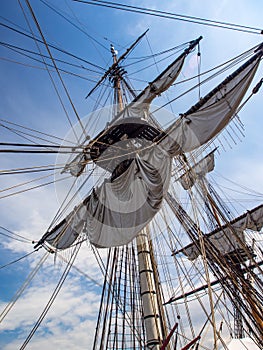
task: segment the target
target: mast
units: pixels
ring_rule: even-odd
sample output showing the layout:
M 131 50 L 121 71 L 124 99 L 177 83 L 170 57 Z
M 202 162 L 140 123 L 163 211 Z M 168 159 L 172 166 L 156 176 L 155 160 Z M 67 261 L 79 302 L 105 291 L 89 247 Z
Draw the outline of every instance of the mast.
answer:
M 138 260 L 139 279 L 140 287 L 140 294 L 142 303 L 144 324 L 146 335 L 146 346 L 152 349 L 160 349 L 162 342 L 162 340 L 166 338 L 166 330 L 164 324 L 164 319 L 160 316 L 164 316 L 163 305 L 160 299 L 160 293 L 158 287 L 158 275 L 154 266 L 154 254 L 150 240 L 148 225 L 146 228 L 136 237 L 136 241 Z M 113 59 L 113 64 L 115 67 L 112 77 L 114 92 L 114 101 L 117 106 L 117 113 L 123 112 L 124 106 L 121 86 L 122 74 L 123 70 L 118 64 L 117 52 L 111 44 L 111 51 Z
M 203 236 L 206 249 L 209 253 L 207 256 L 209 266 L 213 272 L 223 289 L 228 295 L 233 306 L 234 314 L 234 337 L 238 339 L 244 338 L 244 322 L 250 330 L 250 334 L 258 344 L 262 336 L 262 309 L 259 302 L 256 298 L 256 291 L 251 282 L 245 275 L 251 272 L 249 268 L 245 263 L 249 259 L 251 263 L 260 268 L 254 259 L 253 250 L 250 250 L 240 238 L 237 233 L 239 227 L 257 230 L 260 230 L 262 226 L 262 214 L 263 206 L 261 205 L 229 222 L 222 211 L 208 192 L 208 190 L 203 188 L 205 197 L 213 207 L 211 213 L 215 210 L 218 215 L 213 216 L 217 222 L 219 215 L 227 224 L 218 223 L 218 228 L 206 235 L 201 234 L 198 239 L 194 238 L 197 228 L 192 220 L 176 200 L 168 193 L 166 200 L 176 216 L 194 242 L 174 253 L 183 252 L 190 260 L 194 260 L 197 256 L 201 254 L 201 236 Z M 237 241 L 236 247 L 231 241 L 231 251 L 224 250 L 220 251 L 220 247 L 222 237 L 220 242 L 219 233 L 227 243 L 232 235 Z M 193 255 L 194 250 L 196 253 L 195 258 Z
M 163 339 L 162 334 L 161 327 L 160 306 L 156 282 L 156 274 L 153 265 L 153 252 L 152 247 L 149 243 L 149 238 L 147 234 L 147 228 L 138 235 L 136 239 L 138 259 L 138 263 L 140 279 L 140 292 L 142 300 L 143 312 L 143 317 L 145 326 L 146 336 L 146 344 L 148 348 L 155 349 L 159 349 Z
M 123 99 L 121 91 L 121 74 L 123 71 L 119 65 L 118 64 L 117 55 L 117 51 L 115 50 L 113 45 L 111 43 L 111 51 L 113 59 L 113 64 L 115 67 L 113 73 L 111 74 L 112 76 L 111 81 L 112 79 L 114 91 L 114 104 L 117 105 L 117 113 L 118 113 L 123 110 L 124 106 L 123 105 Z
M 136 286 L 140 285 L 139 302 L 141 307 L 139 312 L 144 336 L 142 343 L 156 350 L 169 346 L 165 320 L 170 316 L 164 313 L 161 291 L 148 224 L 160 208 L 162 200 L 166 198 L 168 204 L 177 217 L 183 219 L 182 225 L 193 241 L 200 240 L 202 247 L 196 250 L 202 253 L 209 289 L 211 316 L 210 320 L 214 331 L 214 345 L 216 350 L 219 334 L 216 327 L 212 294 L 208 266 L 220 280 L 225 276 L 230 277 L 225 282 L 225 288 L 237 311 L 241 304 L 243 313 L 248 311 L 247 303 L 251 306 L 253 302 L 252 297 L 242 299 L 248 285 L 241 274 L 239 267 L 232 263 L 232 258 L 224 256 L 210 241 L 206 242 L 199 225 L 192 221 L 174 202 L 167 192 L 171 175 L 172 158 L 200 147 L 214 137 L 228 124 L 242 99 L 255 73 L 263 52 L 259 52 L 196 105 L 178 119 L 165 131 L 153 127 L 149 122 L 149 107 L 154 98 L 169 88 L 180 72 L 185 56 L 180 56 L 129 104 L 124 99 L 125 95 L 121 88 L 125 86 L 124 71 L 117 56 L 117 51 L 111 46 L 113 64 L 105 74 L 113 85 L 115 110 L 112 122 L 89 144 L 91 159 L 97 164 L 111 173 L 111 179 L 105 179 L 102 185 L 91 193 L 62 223 L 51 232 L 50 244 L 55 243 L 58 249 L 70 245 L 85 229 L 90 242 L 96 247 L 114 247 L 123 254 L 128 245 L 136 236 L 133 247 L 137 254 L 133 261 L 134 267 L 138 265 Z M 129 323 L 130 329 L 134 329 L 133 324 L 128 320 L 130 310 L 126 309 L 127 291 L 132 284 L 126 285 L 117 275 L 122 273 L 123 259 L 114 259 L 115 269 L 113 282 L 106 280 L 109 287 L 106 304 L 110 311 L 103 319 L 107 321 L 116 310 L 114 333 L 110 323 L 108 329 L 115 337 L 114 342 L 118 343 L 117 330 L 120 319 L 116 312 L 122 311 L 123 325 Z M 225 219 L 216 203 L 211 200 L 207 207 L 218 225 L 222 226 L 220 219 Z M 112 194 L 117 194 L 117 198 L 125 198 L 128 204 L 125 210 L 113 210 L 109 203 L 114 201 Z M 140 157 L 140 151 L 146 150 L 144 140 L 157 143 L 156 147 L 150 151 L 147 158 Z M 149 199 L 148 207 L 142 206 L 134 212 L 132 205 L 138 203 L 139 193 L 143 193 L 143 200 Z M 191 171 L 201 177 L 203 165 L 198 163 Z M 128 197 L 133 191 L 130 185 L 136 183 L 136 193 L 131 202 Z M 88 225 L 96 224 L 96 230 L 86 230 Z M 100 193 L 104 193 L 105 201 L 99 203 Z M 144 185 L 146 185 L 148 196 L 144 196 Z M 123 309 L 120 311 L 120 301 L 123 297 Z M 201 188 L 201 192 L 208 196 L 207 190 Z M 138 137 L 139 141 L 135 145 L 131 142 Z M 114 307 L 110 306 L 109 300 L 114 301 Z M 123 327 L 121 331 L 123 340 L 125 332 Z M 190 45 L 191 49 L 200 39 Z M 187 346 L 198 339 L 197 336 Z M 49 244 L 48 237 L 43 237 Z M 211 170 L 214 165 L 211 160 Z M 158 174 L 152 171 L 158 169 Z M 209 128 L 204 128 L 209 123 Z M 132 303 L 135 299 L 131 296 Z M 190 182 L 186 178 L 186 184 Z M 121 199 L 118 205 L 122 205 Z M 254 308 L 257 315 L 258 310 Z M 210 159 L 210 155 L 205 161 Z

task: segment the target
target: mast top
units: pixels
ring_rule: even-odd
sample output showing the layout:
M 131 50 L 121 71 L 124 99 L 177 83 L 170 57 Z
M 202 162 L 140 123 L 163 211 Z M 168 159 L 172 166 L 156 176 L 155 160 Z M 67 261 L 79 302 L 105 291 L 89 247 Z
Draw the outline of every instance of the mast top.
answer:
M 108 69 L 95 86 L 88 94 L 86 97 L 86 98 L 90 96 L 97 88 L 108 76 L 114 70 L 118 64 L 120 62 L 126 58 L 126 57 L 129 53 L 138 43 L 146 34 L 148 32 L 148 28 L 143 34 L 139 36 L 131 46 L 117 59 L 117 53 L 118 53 L 114 48 L 112 44 L 111 45 L 111 52 L 113 56 L 116 59 L 112 65 Z M 114 49 L 114 53 L 113 51 Z
M 113 45 L 111 43 L 110 48 L 110 50 L 112 54 L 113 57 L 117 57 L 118 53 L 117 49 L 116 51 Z

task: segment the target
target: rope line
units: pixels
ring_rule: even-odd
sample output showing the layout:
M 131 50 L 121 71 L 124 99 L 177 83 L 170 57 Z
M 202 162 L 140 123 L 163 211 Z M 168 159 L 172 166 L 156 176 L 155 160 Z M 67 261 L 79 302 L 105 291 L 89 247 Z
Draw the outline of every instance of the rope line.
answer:
M 2 226 L 0 226 L 0 230 L 1 229 L 7 232 L 13 236 L 11 236 L 1 232 L 0 233 L 1 234 L 13 239 L 23 242 L 32 243 L 32 240 L 16 233 L 15 233 L 8 229 Z M 14 238 L 17 237 L 19 238 Z M 13 237 L 14 236 L 16 237 Z
M 48 302 L 43 311 L 36 322 L 34 326 L 30 332 L 28 336 L 20 348 L 20 350 L 21 350 L 25 349 L 27 345 L 33 336 L 40 325 L 47 314 L 50 308 L 54 302 L 66 279 L 76 258 L 78 253 L 81 246 L 81 244 L 77 245 L 76 245 L 71 256 L 69 261 L 59 281 Z
M 48 42 L 48 46 L 52 48 L 69 56 L 86 63 L 89 65 L 90 65 L 95 68 L 99 69 L 104 72 L 104 68 L 97 65 L 88 61 L 83 58 L 77 56 L 67 51 L 49 43 Z M 35 37 L 31 35 L 26 33 L 25 31 L 21 31 L 1 22 L 0 21 L 0 26 L 4 27 L 10 30 L 27 37 L 31 39 L 35 40 L 40 43 L 44 44 L 44 41 L 38 38 L 33 38 Z
M 123 11 L 136 13 L 169 19 L 187 22 L 194 23 L 202 25 L 215 27 L 243 32 L 254 34 L 263 34 L 263 29 L 259 28 L 231 23 L 212 20 L 207 19 L 199 17 L 189 16 L 164 11 L 156 10 L 148 8 L 141 7 L 128 5 L 121 3 L 106 1 L 92 0 L 88 1 L 84 0 L 73 0 L 73 1 L 91 5 L 104 7 L 117 9 Z
M 0 266 L 0 269 L 2 269 L 13 264 L 22 260 L 25 258 L 26 258 L 34 253 L 40 249 L 36 249 L 38 250 L 35 250 L 27 254 L 22 256 L 22 257 L 19 258 L 4 265 Z

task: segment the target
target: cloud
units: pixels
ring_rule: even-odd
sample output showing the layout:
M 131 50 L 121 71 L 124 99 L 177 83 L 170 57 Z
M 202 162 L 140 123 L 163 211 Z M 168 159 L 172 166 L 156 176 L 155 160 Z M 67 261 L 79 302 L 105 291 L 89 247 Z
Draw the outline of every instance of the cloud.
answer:
M 71 273 L 47 315 L 32 340 L 31 346 L 35 349 L 35 346 L 47 346 L 51 349 L 55 349 L 58 345 L 70 349 L 79 349 L 83 348 L 84 344 L 90 344 L 95 330 L 94 325 L 99 306 L 100 297 L 93 283 L 86 279 L 85 281 L 81 280 L 80 275 L 72 269 Z M 16 340 L 1 348 L 6 350 L 20 346 L 27 336 L 47 303 L 55 287 L 59 277 L 65 267 L 66 264 L 53 266 L 48 260 L 43 266 L 31 285 L 26 290 L 18 300 L 4 320 L 1 325 L 2 337 L 11 332 L 20 340 Z M 6 303 L 1 302 L 1 310 L 5 307 Z

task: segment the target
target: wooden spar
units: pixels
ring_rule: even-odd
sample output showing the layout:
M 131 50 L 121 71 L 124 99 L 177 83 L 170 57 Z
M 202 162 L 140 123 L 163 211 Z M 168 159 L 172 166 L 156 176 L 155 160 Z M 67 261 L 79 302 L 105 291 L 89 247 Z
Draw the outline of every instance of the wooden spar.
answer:
M 194 344 L 199 340 L 200 340 L 201 336 L 200 338 L 200 335 L 195 338 L 189 343 L 184 347 L 180 350 L 186 350 L 190 349 L 190 347 Z
M 160 350 L 165 350 L 167 346 L 168 345 L 171 338 L 173 334 L 178 327 L 178 323 L 176 323 L 174 327 L 172 329 L 167 337 L 164 341 L 162 346 L 161 346 Z
M 209 285 L 205 284 L 189 292 L 182 294 L 177 297 L 173 297 L 168 300 L 164 305 L 177 301 L 183 298 L 188 297 L 196 293 L 206 289 L 209 287 L 207 286 Z M 213 286 L 217 285 L 220 283 L 224 282 L 224 279 L 225 281 L 227 277 L 224 278 L 219 280 L 219 279 L 212 282 L 211 283 L 210 285 Z M 248 269 L 251 270 L 258 267 L 263 265 L 263 261 L 261 261 L 256 264 L 251 265 Z

